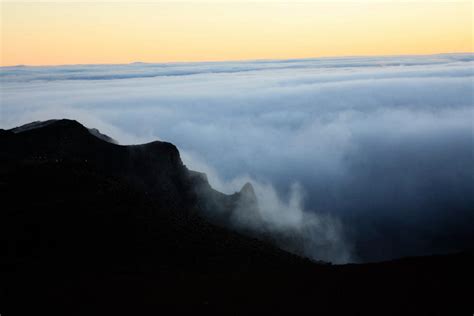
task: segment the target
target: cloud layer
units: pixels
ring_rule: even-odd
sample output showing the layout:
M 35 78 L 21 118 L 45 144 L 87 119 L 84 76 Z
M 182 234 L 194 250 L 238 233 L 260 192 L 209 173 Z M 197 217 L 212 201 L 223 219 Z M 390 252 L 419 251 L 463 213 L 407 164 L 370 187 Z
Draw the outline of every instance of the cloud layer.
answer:
M 474 54 L 355 58 L 331 58 L 299 60 L 204 63 L 97 65 L 45 67 L 2 67 L 0 127 L 9 128 L 29 121 L 63 117 L 76 119 L 90 127 L 95 127 L 123 143 L 146 142 L 157 138 L 173 142 L 179 147 L 188 166 L 208 173 L 212 185 L 227 192 L 239 190 L 244 180 L 251 179 L 262 186 L 269 185 L 276 193 L 280 204 L 292 205 L 292 183 L 298 183 L 302 195 L 300 208 L 308 213 L 339 218 L 346 238 L 353 246 L 354 258 L 364 261 L 457 250 L 474 246 L 474 177 L 473 102 Z

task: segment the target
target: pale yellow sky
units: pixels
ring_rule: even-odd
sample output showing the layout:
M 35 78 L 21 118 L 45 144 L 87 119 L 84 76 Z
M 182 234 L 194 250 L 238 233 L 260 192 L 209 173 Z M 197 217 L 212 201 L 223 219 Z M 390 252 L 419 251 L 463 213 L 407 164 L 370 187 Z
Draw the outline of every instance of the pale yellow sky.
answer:
M 19 0 L 1 3 L 1 65 L 29 64 L 34 65 L 100 63 L 127 63 L 137 61 L 149 62 L 297 58 L 328 56 L 414 54 L 473 52 L 473 2 L 395 1 L 372 0 L 347 2 L 333 1 L 273 2 L 266 0 L 258 2 L 240 1 L 228 2 L 216 0 L 204 3 L 172 1 L 168 2 L 148 1 L 139 3 L 102 1 L 94 3 L 88 1 L 78 2 L 67 1 L 57 2 L 27 2 Z

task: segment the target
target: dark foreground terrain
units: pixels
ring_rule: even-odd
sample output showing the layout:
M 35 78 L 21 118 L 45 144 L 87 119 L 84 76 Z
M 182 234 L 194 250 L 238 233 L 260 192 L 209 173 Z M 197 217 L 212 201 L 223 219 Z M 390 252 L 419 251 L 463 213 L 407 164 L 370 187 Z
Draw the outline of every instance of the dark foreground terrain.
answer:
M 0 213 L 1 268 L 0 275 L 0 312 L 2 316 L 59 314 L 66 315 L 128 315 L 188 313 L 247 314 L 317 314 L 472 315 L 474 311 L 474 255 L 470 252 L 448 255 L 410 258 L 380 263 L 337 266 L 312 262 L 280 250 L 268 242 L 234 232 L 225 228 L 226 219 L 245 194 L 253 194 L 249 188 L 228 196 L 215 191 L 208 185 L 205 175 L 188 170 L 182 163 L 176 147 L 169 143 L 157 142 L 134 146 L 119 146 L 95 130 L 89 130 L 75 121 L 57 120 L 0 132 L 0 186 L 2 202 Z M 202 214 L 218 214 L 210 217 Z

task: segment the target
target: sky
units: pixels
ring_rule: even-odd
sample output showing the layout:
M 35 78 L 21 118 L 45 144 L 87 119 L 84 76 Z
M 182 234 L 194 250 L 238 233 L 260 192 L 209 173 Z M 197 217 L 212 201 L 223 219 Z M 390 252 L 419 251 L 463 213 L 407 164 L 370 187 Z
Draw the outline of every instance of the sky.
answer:
M 4 67 L 0 73 L 0 128 L 10 128 L 36 120 L 70 118 L 97 129 L 124 144 L 141 143 L 159 139 L 171 142 L 177 146 L 184 162 L 189 168 L 206 173 L 213 188 L 228 193 L 239 191 L 247 180 L 254 185 L 265 220 L 278 230 L 282 227 L 296 234 L 309 257 L 337 262 L 381 260 L 411 255 L 421 255 L 466 249 L 474 247 L 474 150 L 474 53 L 419 56 L 321 58 L 236 62 L 57 66 L 53 67 Z
M 380 0 L 352 1 L 300 1 L 294 2 L 258 1 L 144 1 L 139 3 L 130 1 L 54 1 L 17 1 L 1 1 L 1 48 L 0 65 L 108 64 L 138 62 L 209 61 L 302 58 L 326 56 L 383 55 L 473 52 L 472 1 L 463 2 L 449 1 L 384 1 Z
M 261 207 L 264 225 L 296 235 L 306 256 L 340 263 L 377 260 L 473 248 L 474 196 L 474 111 L 473 2 L 419 0 L 277 1 L 216 0 L 72 1 L 0 1 L 0 128 L 10 128 L 36 120 L 70 118 L 100 130 L 124 144 L 141 143 L 159 139 L 174 142 L 188 168 L 206 173 L 212 186 L 226 193 L 238 191 L 247 180 L 254 185 Z

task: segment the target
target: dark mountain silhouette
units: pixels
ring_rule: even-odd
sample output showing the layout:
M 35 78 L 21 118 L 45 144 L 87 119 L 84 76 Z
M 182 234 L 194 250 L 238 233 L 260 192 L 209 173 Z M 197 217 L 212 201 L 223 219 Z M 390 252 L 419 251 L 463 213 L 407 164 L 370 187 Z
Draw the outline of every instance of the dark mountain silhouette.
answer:
M 204 174 L 189 170 L 183 165 L 176 147 L 170 143 L 158 142 L 132 146 L 120 146 L 107 136 L 68 119 L 33 123 L 10 130 L 0 130 L 0 184 L 2 203 L 0 214 L 1 270 L 0 288 L 1 292 L 0 311 L 1 315 L 42 314 L 130 315 L 183 313 L 254 314 L 407 314 L 472 315 L 474 308 L 472 293 L 474 257 L 472 253 L 402 259 L 384 263 L 334 266 L 330 264 L 316 263 L 278 249 L 265 237 L 232 229 L 229 219 L 234 212 L 250 211 L 257 203 L 253 187 L 248 183 L 236 194 L 226 195 L 211 188 Z

